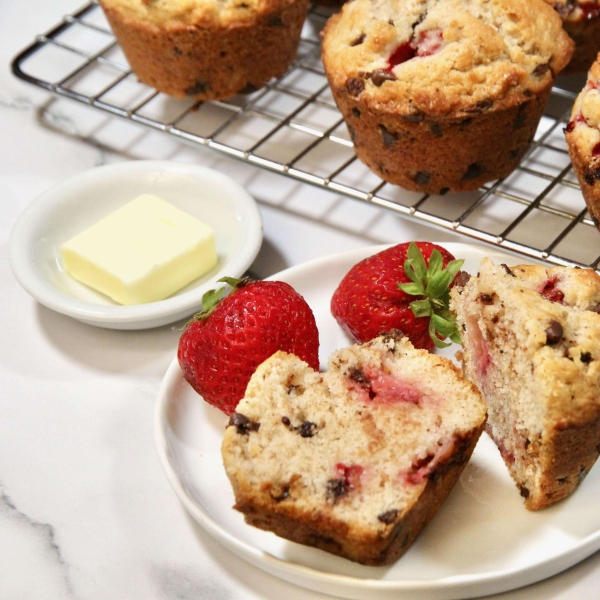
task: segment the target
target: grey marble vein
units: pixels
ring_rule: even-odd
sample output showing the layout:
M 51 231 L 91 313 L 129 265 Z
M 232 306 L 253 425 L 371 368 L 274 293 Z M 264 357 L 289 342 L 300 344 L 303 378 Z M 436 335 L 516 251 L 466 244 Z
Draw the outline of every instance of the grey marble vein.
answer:
M 69 598 L 75 598 L 73 591 L 68 571 L 68 565 L 63 556 L 59 545 L 56 540 L 56 535 L 54 527 L 48 523 L 39 522 L 20 510 L 0 485 L 0 513 L 5 513 L 8 517 L 17 521 L 28 527 L 35 532 L 36 536 L 41 542 L 49 554 L 60 569 L 62 573 L 65 586 Z

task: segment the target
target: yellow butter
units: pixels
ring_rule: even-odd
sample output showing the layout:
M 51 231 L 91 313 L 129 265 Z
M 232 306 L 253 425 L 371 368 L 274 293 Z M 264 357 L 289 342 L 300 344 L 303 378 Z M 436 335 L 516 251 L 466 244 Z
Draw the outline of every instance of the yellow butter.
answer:
M 103 293 L 122 305 L 142 304 L 161 300 L 170 296 L 214 267 L 218 263 L 213 232 L 208 225 L 182 211 L 155 195 L 143 194 L 63 244 L 61 250 L 64 267 L 73 278 Z

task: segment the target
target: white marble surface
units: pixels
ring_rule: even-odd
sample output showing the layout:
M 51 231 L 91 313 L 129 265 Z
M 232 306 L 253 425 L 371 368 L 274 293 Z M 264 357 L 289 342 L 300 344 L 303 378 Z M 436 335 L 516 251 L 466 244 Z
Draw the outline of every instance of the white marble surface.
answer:
M 168 327 L 142 332 L 119 332 L 88 327 L 38 305 L 17 284 L 7 264 L 7 242 L 12 223 L 23 208 L 49 186 L 79 172 L 107 162 L 148 158 L 167 158 L 211 166 L 235 177 L 258 200 L 265 225 L 265 243 L 252 269 L 262 277 L 318 256 L 370 244 L 413 238 L 449 241 L 457 238 L 361 204 L 220 157 L 203 150 L 186 147 L 141 129 L 125 144 L 116 124 L 116 136 L 90 134 L 86 125 L 95 116 L 90 109 L 50 98 L 49 94 L 16 80 L 7 68 L 15 53 L 80 5 L 79 0 L 0 0 L 0 132 L 0 290 L 1 329 L 0 364 L 0 599 L 187 599 L 327 598 L 272 578 L 227 552 L 202 531 L 184 511 L 161 472 L 153 440 L 153 410 L 159 384 L 175 352 L 179 333 Z M 600 555 L 595 555 L 568 571 L 531 587 L 499 596 L 517 600 L 546 599 L 597 599 L 600 586 Z

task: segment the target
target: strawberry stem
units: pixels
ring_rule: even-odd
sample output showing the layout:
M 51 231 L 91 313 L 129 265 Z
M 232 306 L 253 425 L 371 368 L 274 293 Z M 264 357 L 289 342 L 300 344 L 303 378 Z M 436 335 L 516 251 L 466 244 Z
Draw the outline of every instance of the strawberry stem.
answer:
M 411 283 L 397 284 L 398 288 L 409 295 L 420 296 L 424 297 L 412 302 L 410 306 L 416 318 L 429 317 L 429 334 L 436 347 L 443 348 L 452 345 L 443 341 L 447 337 L 457 344 L 461 342 L 455 317 L 449 311 L 450 293 L 449 289 L 451 284 L 463 265 L 464 260 L 453 260 L 443 267 L 443 258 L 439 250 L 434 249 L 427 263 L 421 251 L 413 241 L 409 246 L 404 268 L 406 274 Z

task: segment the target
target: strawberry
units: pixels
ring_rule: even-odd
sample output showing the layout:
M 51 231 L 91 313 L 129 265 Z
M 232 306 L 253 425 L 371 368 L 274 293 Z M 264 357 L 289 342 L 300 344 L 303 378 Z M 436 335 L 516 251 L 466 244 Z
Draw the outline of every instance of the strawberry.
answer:
M 424 348 L 430 351 L 436 346 L 440 348 L 451 345 L 442 341 L 446 336 L 456 343 L 460 341 L 455 321 L 449 310 L 449 289 L 464 261 L 456 259 L 444 248 L 428 242 L 412 242 L 399 244 L 365 259 L 354 266 L 342 280 L 333 295 L 331 302 L 332 315 L 346 332 L 359 343 L 364 343 L 390 329 L 399 329 L 408 337 L 416 348 Z
M 286 283 L 275 281 L 252 281 L 245 279 L 224 278 L 218 281 L 228 283 L 233 290 L 226 296 L 226 287 L 207 292 L 203 297 L 203 311 L 197 314 L 187 325 L 179 341 L 178 360 L 185 379 L 206 401 L 229 415 L 233 413 L 239 401 L 244 395 L 251 376 L 260 364 L 279 349 L 297 355 L 317 371 L 319 367 L 318 349 L 319 345 L 317 326 L 312 311 L 302 296 Z

